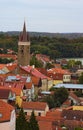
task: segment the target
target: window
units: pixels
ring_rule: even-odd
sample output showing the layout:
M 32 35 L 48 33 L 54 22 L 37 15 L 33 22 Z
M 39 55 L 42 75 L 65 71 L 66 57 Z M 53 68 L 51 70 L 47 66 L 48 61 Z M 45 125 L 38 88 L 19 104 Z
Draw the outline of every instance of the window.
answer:
M 27 112 L 25 112 L 25 115 L 27 115 Z
M 41 116 L 41 113 L 39 111 L 38 116 Z

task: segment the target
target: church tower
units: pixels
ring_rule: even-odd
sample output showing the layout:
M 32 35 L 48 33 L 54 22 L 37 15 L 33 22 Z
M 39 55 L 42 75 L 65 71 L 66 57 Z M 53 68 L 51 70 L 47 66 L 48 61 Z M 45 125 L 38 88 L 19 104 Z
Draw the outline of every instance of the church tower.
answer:
M 29 36 L 26 31 L 26 26 L 24 21 L 24 23 L 23 30 L 19 37 L 18 48 L 18 65 L 25 66 L 29 65 L 30 61 L 30 41 Z

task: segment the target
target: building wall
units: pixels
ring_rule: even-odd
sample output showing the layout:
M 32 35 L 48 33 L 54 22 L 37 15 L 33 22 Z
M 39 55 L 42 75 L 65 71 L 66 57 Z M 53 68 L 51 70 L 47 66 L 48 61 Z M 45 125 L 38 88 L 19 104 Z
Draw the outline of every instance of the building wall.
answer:
M 71 75 L 63 75 L 63 82 L 67 82 L 65 83 L 71 82 Z
M 34 110 L 35 116 L 39 116 L 39 113 L 41 113 L 41 116 L 46 116 L 46 114 L 49 110 L 48 104 L 45 109 L 46 110 Z M 31 109 L 24 109 L 24 112 L 27 112 L 27 115 L 30 116 L 33 110 Z
M 73 100 L 74 105 L 78 105 L 80 103 L 78 101 L 73 98 L 74 97 L 69 96 L 69 99 Z
M 73 106 L 73 110 L 79 110 L 83 111 L 83 106 Z
M 53 84 L 55 85 L 61 83 L 63 83 L 63 81 L 61 80 L 53 80 Z
M 21 98 L 23 95 L 22 91 L 21 94 L 17 96 L 16 97 L 16 104 L 20 105 L 18 106 L 20 107 L 22 103 L 22 98 Z
M 0 123 L 0 129 L 3 130 L 10 130 L 10 122 L 4 122 Z
M 16 116 L 15 111 L 14 109 L 11 113 L 10 126 L 10 130 L 16 130 Z M 7 130 L 7 129 L 6 128 L 6 130 Z
M 30 42 L 19 42 L 18 45 L 18 64 L 24 66 L 25 66 L 29 65 L 30 59 Z
M 14 109 L 11 113 L 10 121 L 6 122 L 4 122 L 0 123 L 0 130 L 15 130 L 16 118 Z
M 41 89 L 44 91 L 48 90 L 48 83 L 47 79 L 42 79 L 42 85 Z
M 48 91 L 53 85 L 53 80 L 48 80 Z
M 0 99 L 7 103 L 8 99 Z

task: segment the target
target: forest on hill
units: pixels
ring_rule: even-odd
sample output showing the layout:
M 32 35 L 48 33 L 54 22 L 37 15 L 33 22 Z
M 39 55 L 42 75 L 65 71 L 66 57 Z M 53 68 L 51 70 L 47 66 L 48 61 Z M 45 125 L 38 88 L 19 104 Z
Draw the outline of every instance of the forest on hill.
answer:
M 42 36 L 38 35 L 40 36 L 30 36 L 31 46 L 31 53 L 39 53 L 44 54 L 49 56 L 53 59 L 60 58 L 82 58 L 83 56 L 83 37 L 74 38 L 72 39 L 63 37 L 59 37 L 55 36 L 57 37 Z M 16 52 L 17 52 L 18 46 L 18 35 L 10 35 L 6 33 L 1 33 L 0 36 L 0 48 L 3 48 L 5 50 L 10 48 L 11 49 L 15 51 Z M 2 53 L 1 50 L 0 53 Z M 5 54 L 5 51 L 4 52 Z

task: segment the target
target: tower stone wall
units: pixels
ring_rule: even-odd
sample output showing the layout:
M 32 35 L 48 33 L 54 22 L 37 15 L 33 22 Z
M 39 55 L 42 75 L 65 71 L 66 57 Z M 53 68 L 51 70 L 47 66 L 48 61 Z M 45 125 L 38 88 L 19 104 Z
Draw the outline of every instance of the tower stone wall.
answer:
M 19 37 L 18 48 L 18 65 L 25 66 L 29 65 L 30 63 L 30 43 L 29 36 L 26 31 L 26 28 L 25 23 L 24 21 L 23 31 L 20 35 Z

